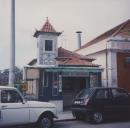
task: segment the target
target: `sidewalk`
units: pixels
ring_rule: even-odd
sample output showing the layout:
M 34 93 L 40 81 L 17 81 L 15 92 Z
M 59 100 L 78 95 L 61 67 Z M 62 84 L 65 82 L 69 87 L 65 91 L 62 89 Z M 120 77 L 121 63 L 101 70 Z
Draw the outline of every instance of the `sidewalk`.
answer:
M 57 122 L 60 121 L 71 121 L 76 119 L 74 118 L 71 111 L 65 111 L 63 112 L 58 113 L 58 119 L 53 120 Z

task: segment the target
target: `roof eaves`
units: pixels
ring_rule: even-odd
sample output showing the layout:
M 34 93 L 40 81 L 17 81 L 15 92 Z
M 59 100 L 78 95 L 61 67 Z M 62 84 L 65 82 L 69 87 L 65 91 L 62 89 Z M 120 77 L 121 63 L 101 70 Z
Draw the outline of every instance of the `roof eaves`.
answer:
M 38 30 L 34 33 L 33 37 L 37 37 L 41 34 L 50 34 L 57 35 L 58 36 L 62 34 L 62 32 L 48 32 L 38 31 Z
M 120 25 L 118 26 L 120 26 L 118 30 L 114 33 L 113 34 L 112 36 L 114 37 L 115 36 L 127 25 L 130 21 L 130 19 Z
M 35 57 L 34 59 L 29 62 L 28 65 L 32 65 L 36 64 L 37 60 Z
M 59 66 L 64 67 L 73 67 L 71 66 L 76 67 L 99 67 L 100 65 L 93 64 L 91 65 L 82 65 L 76 64 L 78 65 L 70 64 L 59 64 Z
M 79 49 L 75 50 L 75 52 L 76 52 L 82 49 L 94 44 L 99 42 L 100 41 L 101 41 L 107 38 L 112 36 L 116 36 L 125 25 L 129 22 L 130 22 L 130 20 L 128 20 L 115 27 L 109 30 L 97 37 L 90 41 L 84 45 Z

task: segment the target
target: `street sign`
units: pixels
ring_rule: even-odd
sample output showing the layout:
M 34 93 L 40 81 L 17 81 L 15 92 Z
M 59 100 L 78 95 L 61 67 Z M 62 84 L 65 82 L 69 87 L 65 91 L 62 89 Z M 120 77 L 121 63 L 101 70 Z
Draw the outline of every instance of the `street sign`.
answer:
M 22 86 L 22 91 L 27 91 L 28 89 L 28 84 L 27 83 L 23 83 Z

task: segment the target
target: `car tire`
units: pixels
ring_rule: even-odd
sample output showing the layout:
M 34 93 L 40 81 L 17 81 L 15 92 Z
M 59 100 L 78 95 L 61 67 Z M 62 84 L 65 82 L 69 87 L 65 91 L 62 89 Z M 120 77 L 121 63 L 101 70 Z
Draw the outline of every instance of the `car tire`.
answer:
M 99 123 L 102 123 L 104 119 L 103 118 L 103 113 L 101 112 L 92 112 L 90 115 L 89 119 L 91 123 L 97 123 L 95 124 Z
M 39 127 L 37 128 L 51 128 L 53 124 L 53 119 L 51 115 L 49 114 L 45 114 L 47 115 L 43 115 L 40 119 L 38 125 Z
M 75 114 L 76 120 L 83 120 L 83 116 L 80 114 Z

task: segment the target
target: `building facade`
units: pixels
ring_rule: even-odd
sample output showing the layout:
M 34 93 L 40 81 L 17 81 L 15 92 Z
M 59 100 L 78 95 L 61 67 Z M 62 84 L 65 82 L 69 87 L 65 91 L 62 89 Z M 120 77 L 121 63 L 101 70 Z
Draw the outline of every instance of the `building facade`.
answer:
M 87 43 L 75 52 L 77 53 L 88 56 L 89 57 L 94 57 L 95 59 L 94 63 L 101 65 L 102 68 L 104 69 L 102 73 L 102 85 L 105 86 L 112 86 L 126 88 L 129 92 L 130 90 L 130 82 L 129 78 L 130 72 L 130 20 L 128 20 L 123 23 L 115 27 L 99 36 L 91 41 Z
M 82 89 L 91 87 L 96 86 L 101 86 L 101 75 L 102 69 L 97 64 L 93 64 L 94 59 L 72 52 L 63 48 L 62 47 L 58 48 L 58 37 L 61 33 L 56 31 L 54 28 L 47 19 L 46 23 L 43 26 L 40 30 L 35 32 L 34 37 L 38 38 L 37 39 L 37 49 L 38 53 L 37 55 L 37 59 L 32 60 L 28 65 L 24 67 L 24 79 L 28 84 L 28 90 L 26 93 L 30 95 L 36 99 L 42 101 L 47 101 L 52 102 L 56 104 L 58 108 L 58 111 L 62 111 L 70 108 L 72 101 L 72 100 L 76 94 L 78 92 Z

